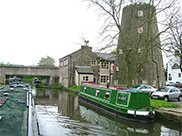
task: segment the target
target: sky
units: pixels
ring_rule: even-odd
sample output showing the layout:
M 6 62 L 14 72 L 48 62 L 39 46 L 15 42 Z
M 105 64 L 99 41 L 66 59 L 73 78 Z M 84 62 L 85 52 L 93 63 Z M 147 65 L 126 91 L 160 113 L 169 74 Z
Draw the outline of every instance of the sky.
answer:
M 7 63 L 25 65 L 37 65 L 42 56 L 43 57 L 49 56 L 55 59 L 57 66 L 58 64 L 58 59 L 63 57 L 79 49 L 84 43 L 83 38 L 89 41 L 89 46 L 93 47 L 93 50 L 97 48 L 99 43 L 98 38 L 99 29 L 101 25 L 98 15 L 92 9 L 88 9 L 88 4 L 80 0 L 63 0 L 65 1 L 59 0 L 1 0 L 0 3 L 0 62 Z
M 88 3 L 84 2 L 81 0 L 16 0 L 0 0 L 0 63 L 8 63 L 13 64 L 24 65 L 28 66 L 37 65 L 42 56 L 43 57 L 49 56 L 55 59 L 57 67 L 58 65 L 58 60 L 63 57 L 79 49 L 84 43 L 83 38 L 89 41 L 89 46 L 93 47 L 93 51 L 99 48 L 104 45 L 99 38 L 99 34 L 103 21 L 99 17 L 97 12 L 95 12 L 93 8 L 88 8 Z

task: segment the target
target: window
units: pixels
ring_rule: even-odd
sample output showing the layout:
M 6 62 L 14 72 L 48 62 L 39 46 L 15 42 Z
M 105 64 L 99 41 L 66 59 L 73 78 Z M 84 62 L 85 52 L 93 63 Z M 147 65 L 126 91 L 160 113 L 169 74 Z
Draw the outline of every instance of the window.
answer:
M 123 54 L 123 53 L 122 49 L 119 49 L 119 54 Z
M 86 87 L 84 87 L 83 92 L 86 93 Z
M 172 80 L 172 77 L 170 73 L 169 74 L 169 80 Z
M 109 69 L 109 63 L 104 61 L 101 61 L 101 65 L 100 68 L 103 69 Z
M 64 59 L 64 65 L 63 63 L 64 66 L 68 65 L 68 59 L 66 59 L 65 61 Z
M 142 17 L 143 16 L 143 12 L 144 11 L 140 10 L 138 12 L 138 17 Z
M 88 76 L 83 76 L 83 81 L 88 81 Z
M 108 79 L 109 81 L 109 76 L 101 76 L 101 81 L 100 79 L 101 83 L 107 83 Z
M 63 61 L 60 61 L 60 67 L 64 66 L 63 65 Z
M 178 73 L 178 77 L 180 78 L 181 77 L 181 73 Z
M 115 71 L 114 70 L 114 64 L 111 64 L 111 72 Z
M 91 61 L 91 66 L 95 66 L 96 65 L 96 61 L 94 60 L 95 61 Z
M 119 67 L 117 65 L 116 67 L 116 71 L 118 72 L 119 71 Z
M 98 98 L 99 94 L 99 90 L 96 90 L 96 92 L 95 96 L 97 96 Z
M 137 29 L 138 33 L 141 33 L 139 34 L 143 33 L 143 28 L 141 27 Z
M 170 93 L 174 93 L 175 91 L 175 89 L 171 89 L 170 92 Z
M 138 53 L 142 53 L 142 49 L 140 47 L 138 50 Z
M 105 95 L 105 99 L 109 100 L 110 94 L 110 92 L 106 92 Z

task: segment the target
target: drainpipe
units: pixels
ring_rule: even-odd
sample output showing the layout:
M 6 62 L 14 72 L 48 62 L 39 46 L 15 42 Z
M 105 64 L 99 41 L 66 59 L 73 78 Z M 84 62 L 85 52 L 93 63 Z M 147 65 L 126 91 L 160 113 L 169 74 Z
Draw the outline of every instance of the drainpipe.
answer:
M 157 87 L 158 89 L 160 85 L 159 81 L 159 78 L 158 65 L 157 61 L 154 60 L 153 55 L 153 47 L 151 50 L 152 60 L 152 62 L 155 63 L 156 67 L 157 80 Z

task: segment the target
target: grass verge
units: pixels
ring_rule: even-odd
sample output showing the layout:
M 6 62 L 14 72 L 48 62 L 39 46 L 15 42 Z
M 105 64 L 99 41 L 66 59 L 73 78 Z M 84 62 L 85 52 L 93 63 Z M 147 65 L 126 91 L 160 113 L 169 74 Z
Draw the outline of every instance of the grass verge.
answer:
M 63 88 L 63 85 L 59 84 L 51 84 L 53 85 L 48 85 L 48 87 L 54 87 Z
M 180 106 L 179 105 L 168 102 L 167 102 L 163 100 L 159 100 L 151 99 L 150 103 L 151 101 L 151 106 L 154 108 L 179 108 Z
M 68 88 L 72 90 L 80 91 L 80 86 L 72 85 Z
M 3 86 L 5 84 L 1 83 L 0 82 L 0 86 Z

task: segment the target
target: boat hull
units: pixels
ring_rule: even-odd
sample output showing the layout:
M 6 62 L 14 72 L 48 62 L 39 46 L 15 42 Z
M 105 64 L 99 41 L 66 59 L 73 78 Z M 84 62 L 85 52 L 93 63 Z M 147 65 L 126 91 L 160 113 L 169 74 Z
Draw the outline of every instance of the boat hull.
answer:
M 88 104 L 92 106 L 93 108 L 97 110 L 98 108 L 101 111 L 107 112 L 112 118 L 116 118 L 116 120 L 124 120 L 122 119 L 126 120 L 138 122 L 144 122 L 144 123 L 148 122 L 152 122 L 154 121 L 154 117 L 153 115 L 149 116 L 140 115 L 130 114 L 120 112 L 107 107 L 106 106 L 99 103 L 95 102 L 91 100 L 86 97 L 79 95 L 79 102 L 81 102 L 85 105 L 88 105 Z M 85 101 L 85 104 L 84 103 Z

